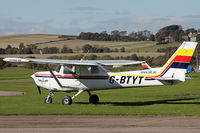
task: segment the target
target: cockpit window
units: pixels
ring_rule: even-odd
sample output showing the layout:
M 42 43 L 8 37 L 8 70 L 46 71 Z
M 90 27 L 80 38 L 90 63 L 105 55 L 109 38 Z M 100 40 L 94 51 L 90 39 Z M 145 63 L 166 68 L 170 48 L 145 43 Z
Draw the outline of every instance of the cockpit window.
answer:
M 62 73 L 67 74 L 73 74 L 72 70 L 69 70 L 71 69 L 66 66 L 64 66 L 64 72 Z
M 55 71 L 59 73 L 61 68 L 61 65 L 59 65 L 57 66 Z
M 96 66 L 76 66 L 75 73 L 78 75 L 91 75 L 96 74 L 102 72 L 103 72 L 105 71 L 100 68 L 101 67 Z
M 95 74 L 104 72 L 106 71 L 101 68 L 102 67 L 96 66 L 91 66 L 75 65 L 76 66 L 72 65 L 68 65 L 66 66 L 62 65 L 58 65 L 55 71 L 59 73 L 65 74 L 69 74 L 84 75 L 95 75 Z

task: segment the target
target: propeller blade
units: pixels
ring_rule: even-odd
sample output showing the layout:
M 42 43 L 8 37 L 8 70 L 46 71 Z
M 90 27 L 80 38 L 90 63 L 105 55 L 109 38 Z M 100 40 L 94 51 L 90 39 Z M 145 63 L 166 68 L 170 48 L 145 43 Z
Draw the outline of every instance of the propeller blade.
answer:
M 39 86 L 37 86 L 39 94 L 41 95 L 41 90 Z

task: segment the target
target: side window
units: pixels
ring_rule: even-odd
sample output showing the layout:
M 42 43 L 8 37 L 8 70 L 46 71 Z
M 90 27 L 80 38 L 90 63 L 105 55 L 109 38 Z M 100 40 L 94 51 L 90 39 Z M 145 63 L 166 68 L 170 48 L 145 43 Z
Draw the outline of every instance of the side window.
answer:
M 75 73 L 78 75 L 91 75 L 96 74 L 101 72 L 101 69 L 97 66 L 76 66 L 75 69 Z
M 63 73 L 66 74 L 73 74 L 72 70 L 71 70 L 66 66 L 64 66 L 64 70 Z
M 59 65 L 57 66 L 55 71 L 59 73 L 61 68 L 61 65 Z
M 91 66 L 91 71 L 92 75 L 94 73 L 99 73 L 99 70 L 97 66 Z
M 75 69 L 75 73 L 78 75 L 82 74 L 81 73 L 81 67 L 80 66 L 76 66 Z

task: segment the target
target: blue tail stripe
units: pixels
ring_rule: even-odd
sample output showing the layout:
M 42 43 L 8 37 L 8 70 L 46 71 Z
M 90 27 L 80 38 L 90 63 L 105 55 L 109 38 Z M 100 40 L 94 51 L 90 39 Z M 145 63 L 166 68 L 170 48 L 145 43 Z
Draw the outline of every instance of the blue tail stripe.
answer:
M 183 69 L 187 69 L 187 68 L 189 64 L 190 63 L 177 62 L 173 62 L 166 70 L 161 76 L 162 76 L 171 68 L 176 68 Z
M 170 67 L 171 68 L 175 68 L 186 69 L 187 68 L 189 63 L 177 62 L 173 62 Z

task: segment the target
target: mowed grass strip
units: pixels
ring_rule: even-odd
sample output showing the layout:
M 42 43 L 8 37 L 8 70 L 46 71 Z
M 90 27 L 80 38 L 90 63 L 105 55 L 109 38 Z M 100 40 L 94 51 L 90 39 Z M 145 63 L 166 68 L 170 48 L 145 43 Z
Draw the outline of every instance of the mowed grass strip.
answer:
M 19 91 L 28 93 L 26 95 L 6 96 L 0 96 L 0 115 L 50 115 L 54 114 L 65 115 L 200 115 L 200 81 L 200 73 L 191 73 L 193 79 L 187 81 L 180 84 L 165 86 L 134 88 L 112 90 L 96 91 L 91 94 L 97 94 L 100 98 L 100 103 L 97 105 L 90 105 L 88 102 L 88 94 L 84 93 L 80 94 L 77 98 L 75 98 L 71 106 L 65 106 L 61 104 L 62 98 L 67 95 L 73 96 L 74 93 L 70 93 L 60 92 L 56 93 L 53 97 L 53 104 L 44 104 L 44 98 L 48 95 L 48 91 L 42 88 L 42 95 L 39 95 L 35 84 L 28 83 L 20 84 L 0 84 L 0 90 L 15 91 Z M 32 70 L 28 69 L 20 68 L 8 68 L 0 71 L 1 75 L 0 83 L 4 78 L 9 79 L 10 74 L 11 80 L 16 79 L 19 81 L 23 81 L 26 77 L 27 79 L 32 74 Z M 8 72 L 8 75 L 3 74 Z

